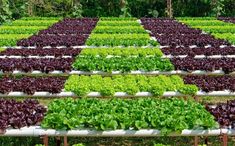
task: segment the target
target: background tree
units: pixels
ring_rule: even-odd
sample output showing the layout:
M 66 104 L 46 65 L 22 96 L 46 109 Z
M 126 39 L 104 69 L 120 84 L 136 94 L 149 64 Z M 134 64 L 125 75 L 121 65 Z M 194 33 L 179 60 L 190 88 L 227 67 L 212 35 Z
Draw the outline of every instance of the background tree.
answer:
M 224 0 L 212 0 L 211 2 L 212 12 L 212 16 L 216 16 L 216 17 L 220 16 L 223 12 L 224 8 L 224 3 L 223 5 Z
M 172 8 L 172 0 L 167 0 L 167 15 L 170 19 L 171 18 L 173 17 Z
M 17 19 L 24 16 L 51 16 L 74 17 L 99 17 L 103 16 L 105 17 L 109 16 L 120 17 L 118 16 L 127 17 L 131 16 L 136 17 L 166 17 L 169 11 L 167 11 L 167 1 L 170 2 L 170 0 L 106 0 L 0 0 L 0 21 L 5 21 L 12 18 Z M 172 8 L 172 13 L 174 13 L 174 17 L 193 16 L 201 17 L 206 16 L 235 16 L 235 5 L 234 0 L 171 0 Z
M 7 0 L 0 0 L 0 23 L 8 20 L 12 18 L 11 17 L 12 14 L 9 8 L 9 1 Z

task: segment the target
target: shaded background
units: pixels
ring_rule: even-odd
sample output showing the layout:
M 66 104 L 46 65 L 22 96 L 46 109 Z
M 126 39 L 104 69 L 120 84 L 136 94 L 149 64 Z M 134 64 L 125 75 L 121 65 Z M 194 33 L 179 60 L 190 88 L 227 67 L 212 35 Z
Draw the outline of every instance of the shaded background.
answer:
M 0 23 L 9 19 L 17 19 L 24 16 L 52 16 L 75 17 L 90 17 L 113 16 L 119 16 L 148 17 L 163 17 L 167 16 L 166 9 L 167 11 L 167 0 L 0 0 Z M 172 4 L 173 14 L 174 17 L 195 16 L 199 17 L 208 16 L 235 16 L 235 0 L 172 0 Z

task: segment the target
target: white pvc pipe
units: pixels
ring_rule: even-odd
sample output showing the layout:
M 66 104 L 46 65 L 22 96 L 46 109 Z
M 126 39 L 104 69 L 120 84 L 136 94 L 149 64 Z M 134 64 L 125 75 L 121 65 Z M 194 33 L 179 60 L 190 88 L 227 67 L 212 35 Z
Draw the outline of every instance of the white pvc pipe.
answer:
M 172 75 L 176 74 L 189 75 L 223 75 L 225 74 L 224 71 L 220 70 L 216 70 L 212 72 L 197 70 L 190 72 L 178 70 L 173 70 L 175 71 L 131 71 L 127 74 L 131 74 L 133 75 L 137 74 L 152 75 Z M 91 72 L 83 71 L 73 70 L 67 73 L 61 72 L 63 71 L 56 70 L 48 73 L 54 75 L 52 74 L 58 75 L 56 74 L 67 75 L 71 74 L 84 75 L 113 75 L 126 74 L 128 73 L 123 73 L 120 71 L 113 71 L 109 73 L 110 72 L 98 71 L 89 71 Z M 16 70 L 11 73 L 16 75 L 19 74 L 37 74 L 35 75 L 42 74 L 47 74 L 40 71 L 36 70 L 35 70 L 31 72 L 24 72 L 17 70 Z M 5 72 L 1 71 L 0 70 L 0 74 L 5 74 Z M 235 72 L 233 72 L 229 74 L 233 74 Z
M 78 97 L 75 93 L 71 92 L 66 92 L 64 91 L 57 94 L 53 94 L 48 92 L 36 92 L 32 95 L 29 95 L 22 92 L 11 92 L 8 94 L 0 94 L 0 97 Z M 207 93 L 206 92 L 198 91 L 196 94 L 196 96 L 235 96 L 235 92 L 225 91 L 215 91 Z M 127 97 L 149 97 L 153 96 L 153 94 L 149 92 L 139 92 L 134 95 L 130 95 L 124 92 L 116 92 L 114 95 L 114 97 L 120 97 L 118 98 Z M 163 92 L 165 93 L 161 96 L 164 97 L 182 96 L 187 96 L 178 92 L 171 91 L 165 92 Z M 102 97 L 102 95 L 98 92 L 91 92 L 86 95 L 88 97 Z
M 231 136 L 235 136 L 235 129 L 222 129 L 222 132 Z
M 31 127 L 26 127 L 19 129 L 7 129 L 5 133 L 1 134 L 0 135 L 1 136 L 28 136 L 41 136 L 45 135 L 50 136 L 66 136 L 73 137 L 71 136 L 82 137 L 109 137 L 136 137 L 140 137 L 138 136 L 145 137 L 158 136 L 162 136 L 160 131 L 155 129 L 151 129 L 133 130 L 110 130 L 104 131 L 88 130 L 86 129 L 82 130 L 78 130 L 60 131 L 52 129 L 43 129 L 38 126 L 33 126 Z M 184 130 L 180 133 L 171 133 L 167 136 L 214 136 L 222 134 L 220 129 L 214 129 L 212 130 Z
M 33 127 L 24 127 L 20 129 L 9 129 L 11 128 L 5 129 L 7 130 L 3 133 L 0 133 L 0 137 L 3 136 L 11 137 L 18 136 L 22 137 L 35 136 L 40 136 L 42 132 L 41 128 L 40 127 L 36 127 L 32 126 Z
M 217 59 L 222 58 L 235 58 L 235 55 L 207 55 L 209 56 L 203 55 L 196 55 L 192 58 L 198 59 L 209 58 Z M 188 55 L 163 55 L 159 58 L 184 58 L 188 57 Z M 118 57 L 122 57 L 123 56 L 117 55 L 107 55 L 106 58 Z M 145 56 L 146 58 L 151 57 L 155 57 L 155 55 L 147 55 Z M 137 58 L 139 56 L 137 55 L 131 55 L 127 57 L 133 57 Z M 85 55 L 79 54 L 81 55 L 78 55 L 79 57 L 83 57 L 87 56 Z M 100 55 L 96 55 L 95 57 L 100 57 Z
M 215 91 L 207 93 L 205 92 L 199 91 L 195 94 L 198 96 L 235 96 L 235 92 L 225 91 Z M 149 92 L 139 92 L 134 95 L 130 95 L 124 92 L 116 92 L 114 95 L 114 97 L 134 97 L 132 96 L 137 97 L 148 97 L 153 96 L 153 94 Z M 163 92 L 165 93 L 161 96 L 166 97 L 181 96 L 185 96 L 185 95 L 178 92 L 170 91 L 166 92 Z M 100 93 L 98 92 L 90 92 L 90 93 L 86 95 L 89 97 L 102 97 Z
M 9 58 L 14 58 L 18 59 L 25 58 L 32 58 L 41 59 L 50 58 L 55 59 L 53 58 L 58 58 L 58 57 L 46 55 L 47 56 L 30 56 L 32 55 L 28 56 L 20 56 L 12 55 L 8 56 L 4 55 L 2 55 L 1 54 L 0 59 Z M 66 56 L 60 56 L 63 58 L 72 58 L 72 56 L 64 55 Z
M 43 56 L 33 55 L 25 56 L 9 55 L 11 56 L 4 55 L 0 55 L 0 59 L 11 58 L 21 59 L 22 58 L 34 58 L 39 59 L 50 58 L 54 59 L 52 58 L 58 58 L 58 57 L 46 55 L 47 56 Z M 211 55 L 207 56 L 203 55 L 196 55 L 192 58 L 198 59 L 209 58 L 217 59 L 224 58 L 235 58 L 235 55 Z M 168 59 L 175 58 L 185 58 L 189 56 L 187 55 L 164 55 L 159 58 L 170 58 Z M 106 58 L 118 57 L 122 57 L 121 56 L 115 55 L 107 55 Z M 61 56 L 61 58 L 71 58 L 73 57 L 68 55 L 65 55 Z M 145 56 L 146 58 L 150 57 L 154 57 L 156 55 L 149 55 Z M 135 58 L 139 56 L 136 55 L 132 55 L 128 57 L 135 57 Z M 78 55 L 76 56 L 84 57 L 84 55 Z M 96 57 L 100 57 L 98 54 Z
M 57 46 L 53 47 L 49 46 L 44 46 L 43 49 L 58 48 L 58 49 L 61 48 L 59 49 L 68 48 L 80 49 L 85 48 L 128 48 L 125 46 L 112 46 L 114 47 L 110 46 L 92 46 L 83 45 L 79 46 L 69 46 L 71 47 L 63 46 Z M 34 46 L 30 46 L 26 47 L 22 46 L 5 46 L 0 48 L 6 48 L 4 49 L 8 48 L 21 49 L 35 49 L 38 47 Z M 160 47 L 159 45 L 155 46 L 148 45 L 146 46 L 130 46 L 128 47 L 135 48 L 155 48 Z
M 79 46 L 73 46 L 69 47 L 63 46 L 58 46 L 54 47 L 48 46 L 44 46 L 43 49 L 54 48 L 75 48 L 73 49 L 80 48 L 109 48 L 112 46 L 92 46 L 83 45 Z M 158 45 L 156 46 L 131 46 L 129 47 L 136 48 L 170 48 L 170 46 L 166 46 Z M 35 49 L 38 47 L 34 46 L 25 47 L 23 46 L 5 46 L 0 48 L 5 48 L 5 49 L 7 48 L 22 49 L 22 48 L 27 49 Z M 118 48 L 128 48 L 124 46 L 113 46 L 115 47 L 111 47 L 113 48 L 117 47 Z M 188 47 L 193 48 L 199 47 L 195 45 L 192 45 Z M 230 46 L 222 45 L 221 44 L 220 48 L 228 47 Z M 203 47 L 206 48 L 210 47 L 210 45 L 209 45 L 205 46 Z M 183 46 L 175 46 L 178 47 L 185 47 Z M 233 47 L 235 47 L 235 45 L 230 45 Z M 185 48 L 187 48 L 186 46 Z
M 195 45 L 192 45 L 188 47 L 191 48 L 207 48 L 211 47 L 211 45 L 207 45 L 203 47 L 199 47 Z M 170 46 L 166 45 L 164 46 L 160 46 L 160 48 L 172 48 Z M 224 45 L 220 45 L 219 47 L 221 48 L 228 47 L 230 46 Z M 185 48 L 189 48 L 187 47 L 178 45 L 178 46 L 175 47 L 177 48 L 182 47 Z M 232 45 L 233 48 L 235 45 Z
M 231 127 L 226 129 L 225 128 L 221 129 L 221 133 L 226 134 L 230 136 L 235 136 L 235 129 L 231 129 Z
M 32 95 L 29 95 L 22 92 L 11 92 L 8 94 L 0 94 L 0 97 L 77 97 L 77 95 L 71 92 L 62 92 L 57 94 L 53 94 L 48 92 L 36 92 Z

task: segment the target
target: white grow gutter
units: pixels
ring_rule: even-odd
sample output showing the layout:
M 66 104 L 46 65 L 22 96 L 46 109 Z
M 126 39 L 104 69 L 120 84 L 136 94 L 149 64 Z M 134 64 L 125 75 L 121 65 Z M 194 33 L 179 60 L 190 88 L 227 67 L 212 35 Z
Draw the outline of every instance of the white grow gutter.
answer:
M 67 73 L 61 72 L 63 71 L 56 70 L 55 71 L 49 72 L 49 74 L 54 75 L 69 75 L 73 74 L 80 75 L 116 75 L 125 74 L 129 74 L 136 75 L 134 74 L 152 75 L 173 75 L 177 74 L 186 75 L 223 75 L 225 74 L 224 71 L 220 70 L 216 70 L 212 72 L 203 71 L 199 70 L 197 70 L 190 72 L 178 70 L 174 71 L 131 71 L 127 73 L 123 73 L 120 71 L 113 71 L 109 73 L 110 72 L 96 71 L 91 71 L 89 72 L 85 71 L 81 71 L 73 70 Z M 12 72 L 12 74 L 16 75 L 25 74 L 30 75 L 34 75 L 47 74 L 40 71 L 34 70 L 36 71 L 28 72 L 24 72 L 16 70 Z M 0 71 L 0 74 L 6 74 L 6 72 L 4 72 Z M 229 74 L 233 74 L 235 72 L 233 72 Z
M 69 48 L 79 49 L 79 48 L 83 49 L 81 48 L 111 48 L 109 47 L 116 48 L 114 47 L 118 48 L 128 48 L 124 46 L 113 46 L 113 47 L 111 46 L 90 46 L 82 45 L 80 46 L 73 46 L 69 47 L 65 46 L 58 46 L 54 47 L 48 46 L 44 46 L 43 49 L 58 48 L 58 49 Z M 9 48 L 20 49 L 35 49 L 38 47 L 34 46 L 30 46 L 26 47 L 22 46 L 4 46 L 0 48 L 5 48 L 5 49 Z M 158 45 L 156 46 L 130 46 L 133 48 L 159 48 L 157 47 L 162 48 L 168 48 L 171 46 L 166 46 Z M 231 46 L 223 45 L 218 46 L 221 48 L 229 47 Z M 199 46 L 194 45 L 190 45 L 192 46 L 189 46 L 189 48 L 195 48 Z M 207 48 L 212 46 L 208 45 L 206 46 L 202 47 L 204 48 Z M 188 48 L 188 47 L 182 46 L 175 46 L 178 47 L 183 47 Z M 230 45 L 233 47 L 235 47 L 235 45 Z M 156 39 L 154 36 L 152 39 Z M 202 48 L 201 45 L 200 48 Z
M 35 94 L 31 95 L 26 94 L 22 92 L 11 92 L 8 94 L 0 94 L 0 97 L 78 97 L 75 93 L 71 92 L 62 92 L 57 94 L 53 94 L 48 92 L 35 92 Z M 235 96 L 235 92 L 225 91 L 215 91 L 207 93 L 206 92 L 198 91 L 196 94 L 196 96 Z M 120 97 L 118 98 L 127 97 L 150 97 L 154 95 L 149 92 L 139 92 L 134 95 L 130 95 L 124 92 L 116 92 L 113 97 Z M 189 96 L 180 93 L 178 92 L 170 91 L 168 92 L 163 92 L 165 93 L 161 96 L 164 97 L 183 96 Z M 91 92 L 86 95 L 88 97 L 104 97 L 98 92 Z
M 43 135 L 51 136 L 55 136 L 82 137 L 131 137 L 147 137 L 162 136 L 160 131 L 155 129 L 151 129 L 133 130 L 109 130 L 105 131 L 87 130 L 75 130 L 63 131 L 59 131 L 52 129 L 42 129 L 41 127 L 37 126 L 34 126 L 30 127 L 26 127 L 19 129 L 7 129 L 4 133 L 0 134 L 0 136 L 9 136 L 7 137 L 20 136 L 24 137 L 27 136 L 45 136 Z M 217 136 L 223 134 L 221 133 L 221 129 L 215 129 L 211 130 L 184 130 L 180 133 L 172 133 L 167 136 Z

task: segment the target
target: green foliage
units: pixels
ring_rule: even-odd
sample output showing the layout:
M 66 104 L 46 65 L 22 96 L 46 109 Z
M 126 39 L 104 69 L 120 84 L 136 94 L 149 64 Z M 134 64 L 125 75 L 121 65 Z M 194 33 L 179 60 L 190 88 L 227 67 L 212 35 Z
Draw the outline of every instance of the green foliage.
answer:
M 49 20 L 53 20 L 57 21 L 63 18 L 59 17 L 39 17 L 33 16 L 35 17 L 23 17 L 19 20 L 26 20 L 30 21 L 35 20 L 47 20 L 45 21 Z
M 228 41 L 233 44 L 235 44 L 235 25 L 233 23 L 229 23 L 217 20 L 210 19 L 206 19 L 204 20 L 200 18 L 196 18 L 190 19 L 186 18 L 179 18 L 179 21 L 184 23 L 194 28 L 197 28 L 202 30 L 208 33 L 209 33 L 215 37 L 215 38 L 220 39 L 224 39 Z
M 17 41 L 21 39 L 29 37 L 31 34 L 1 34 L 0 37 L 0 46 L 15 46 Z
M 199 88 L 195 85 L 184 85 L 186 86 L 182 86 L 179 90 L 182 94 L 189 95 L 195 95 L 197 93 L 198 89 Z
M 0 48 L 0 52 L 4 51 L 6 49 L 4 48 Z
M 133 21 L 128 20 L 122 21 L 118 20 L 114 21 L 116 20 L 111 21 L 103 20 L 102 21 L 98 21 L 97 26 L 140 26 L 140 24 L 138 23 L 133 23 Z M 119 18 L 122 19 L 124 18 Z
M 7 23 L 7 25 L 12 26 L 49 26 L 59 21 L 57 20 L 17 20 L 10 23 Z
M 48 28 L 45 26 L 36 26 L 32 27 L 24 26 L 1 26 L 0 29 L 0 34 L 32 34 L 36 33 L 40 30 Z
M 146 46 L 150 45 L 155 46 L 159 43 L 155 42 L 157 41 L 151 40 L 149 35 L 145 30 L 136 20 L 136 18 L 127 18 L 107 17 L 108 18 L 102 17 L 95 28 L 87 41 L 86 40 L 86 45 L 91 46 Z M 111 24 L 110 26 L 107 24 Z M 128 26 L 125 25 L 127 24 Z
M 131 18 L 123 17 L 125 18 L 108 17 L 101 17 L 99 22 L 98 22 L 96 27 L 93 31 L 93 33 L 124 33 L 122 34 L 131 33 L 140 33 L 147 34 L 147 33 L 143 27 L 138 23 L 136 18 Z
M 86 146 L 84 144 L 80 143 L 79 144 L 75 144 L 72 146 Z
M 225 26 L 232 26 L 235 24 L 229 23 L 225 24 L 227 23 L 222 21 L 216 20 L 210 20 L 206 19 L 202 20 L 194 18 L 194 20 L 185 20 L 179 19 L 180 21 L 193 27 L 204 26 L 204 27 L 211 26 L 222 26 L 220 27 Z
M 131 48 L 98 48 L 100 49 L 92 48 L 86 48 L 82 50 L 79 56 L 91 56 L 96 57 L 94 56 L 107 57 L 109 55 L 125 57 L 137 56 L 142 57 L 150 56 L 161 57 L 163 54 L 160 49 L 156 48 L 133 48 L 129 47 Z
M 181 91 L 188 95 L 194 95 L 198 90 L 197 86 L 192 85 L 184 84 L 183 80 L 178 76 L 174 75 L 170 76 L 166 76 L 162 75 L 150 77 L 142 75 L 125 75 L 123 76 L 119 75 L 115 75 L 111 77 L 103 77 L 99 75 L 85 76 L 72 75 L 68 79 L 65 84 L 65 90 L 73 92 L 79 96 L 85 96 L 90 92 L 99 92 L 104 96 L 113 96 L 115 92 L 125 92 L 131 95 L 135 95 L 138 92 L 151 92 L 154 96 L 159 96 L 163 95 L 164 92 L 169 91 L 177 91 L 181 92 Z
M 219 16 L 224 12 L 224 1 L 226 0 L 212 0 L 211 4 L 212 6 L 212 11 L 211 15 L 214 16 L 218 17 Z
M 0 28 L 0 46 L 15 46 L 18 40 L 22 39 L 27 38 L 33 34 L 35 34 L 40 30 L 45 29 L 51 25 L 59 21 L 62 18 L 50 18 L 34 17 L 24 17 L 24 18 L 11 22 L 7 22 L 3 24 Z
M 72 9 L 73 9 L 71 16 L 77 18 L 78 18 L 82 17 L 83 9 L 82 10 L 82 5 L 80 3 L 76 3 L 78 4 L 74 5 Z
M 12 14 L 9 7 L 9 1 L 7 0 L 0 0 L 0 25 L 3 21 L 4 22 L 12 18 L 11 17 Z
M 126 0 L 121 0 L 121 15 L 118 16 L 121 17 L 131 17 L 129 5 L 128 7 L 128 1 Z
M 150 36 L 147 34 L 91 34 L 89 39 L 86 41 L 86 45 L 91 46 L 146 46 L 150 45 L 155 46 L 158 44 L 156 41 L 150 39 Z
M 214 17 L 178 17 L 176 18 L 182 21 L 188 21 L 195 22 L 191 20 L 199 20 L 197 21 L 203 20 L 201 21 L 206 20 L 216 20 L 216 18 Z
M 170 145 L 158 144 L 154 144 L 154 146 L 170 146 Z
M 224 25 L 226 26 L 194 26 L 194 28 L 197 28 L 201 29 L 206 32 L 213 33 L 235 33 L 235 25 L 226 25 L 228 26 Z
M 213 36 L 215 36 L 215 38 L 228 40 L 229 42 L 235 45 L 235 33 L 221 33 L 223 34 L 219 33 L 212 33 Z
M 100 57 L 84 56 L 82 57 L 78 56 L 72 66 L 73 66 L 74 69 L 82 71 L 102 71 L 106 72 L 119 71 L 123 72 L 138 71 L 138 70 L 145 71 L 170 71 L 174 69 L 174 68 L 169 59 L 167 59 L 156 57 L 110 57 L 112 58 Z
M 139 26 L 125 26 L 121 27 L 107 26 L 100 26 L 98 25 L 93 31 L 93 33 L 108 33 L 112 34 L 113 32 L 113 34 L 118 33 L 118 34 L 123 33 L 127 34 L 130 33 L 146 33 L 146 31 L 144 30 L 145 29 Z
M 143 0 L 135 0 L 137 1 L 129 0 L 79 0 L 0 0 L 0 22 L 7 20 L 11 18 L 16 19 L 26 16 L 50 16 L 73 17 L 111 17 L 131 17 L 129 16 L 138 17 L 162 17 L 166 16 L 166 0 L 153 0 L 149 1 Z M 218 1 L 210 0 L 190 0 L 186 1 L 182 0 L 176 0 L 172 1 L 173 11 L 175 16 L 213 16 L 221 15 L 226 16 L 234 16 L 235 10 L 234 8 L 235 6 L 234 0 L 216 0 Z
M 126 17 L 101 17 L 100 20 L 103 21 L 119 21 L 120 23 L 124 22 L 125 24 L 125 21 L 133 21 L 133 23 L 135 23 L 137 19 L 138 18 L 130 17 L 132 18 Z
M 222 15 L 225 16 L 234 16 L 235 12 L 235 8 L 234 10 L 235 5 L 234 0 L 224 0 L 223 5 L 224 3 L 224 8 L 222 12 Z
M 162 134 L 167 134 L 171 132 L 180 132 L 185 129 L 205 129 L 218 127 L 218 124 L 214 121 L 214 117 L 201 105 L 192 100 L 187 100 L 176 98 L 171 98 L 163 100 L 161 99 L 148 98 L 126 99 L 119 99 L 117 98 L 100 100 L 98 99 L 91 99 L 87 98 L 79 99 L 66 98 L 66 99 L 55 100 L 49 104 L 47 114 L 44 118 L 42 125 L 43 128 L 50 128 L 64 130 L 76 129 L 77 128 L 81 129 L 90 128 L 88 129 L 103 130 L 128 129 L 132 128 L 135 129 L 156 129 L 161 130 Z
M 150 9 L 148 13 L 148 14 L 153 15 L 151 16 L 157 18 L 159 16 L 159 12 L 156 10 L 152 10 Z

